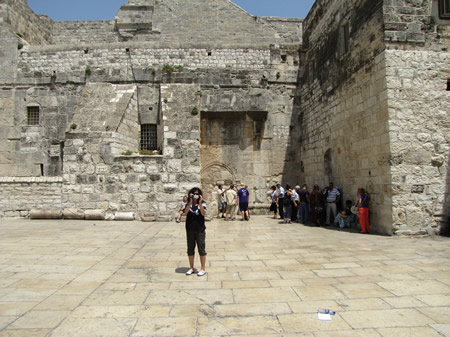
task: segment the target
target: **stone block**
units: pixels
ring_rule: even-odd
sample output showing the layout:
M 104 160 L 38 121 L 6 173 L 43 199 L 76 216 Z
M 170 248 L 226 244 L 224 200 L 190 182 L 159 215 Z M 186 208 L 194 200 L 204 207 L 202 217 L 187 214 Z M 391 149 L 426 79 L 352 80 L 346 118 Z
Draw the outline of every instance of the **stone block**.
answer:
M 153 212 L 145 212 L 140 214 L 140 217 L 143 222 L 155 222 L 157 218 L 157 214 Z
M 60 219 L 64 216 L 61 210 L 45 210 L 37 209 L 33 209 L 30 211 L 30 215 L 29 215 L 31 219 Z
M 63 211 L 63 218 L 66 219 L 84 219 L 84 212 L 81 210 L 74 208 L 65 208 Z
M 114 215 L 114 220 L 127 221 L 131 221 L 135 220 L 135 216 L 133 212 L 116 212 Z
M 95 210 L 86 210 L 84 213 L 85 219 L 88 220 L 105 220 L 105 212 L 106 211 L 97 209 Z

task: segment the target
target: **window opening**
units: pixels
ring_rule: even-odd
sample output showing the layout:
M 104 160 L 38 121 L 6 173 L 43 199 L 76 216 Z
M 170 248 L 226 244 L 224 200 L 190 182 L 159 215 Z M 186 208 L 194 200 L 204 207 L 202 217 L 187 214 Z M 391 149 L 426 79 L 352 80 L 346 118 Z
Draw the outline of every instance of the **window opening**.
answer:
M 157 150 L 157 125 L 155 124 L 142 124 L 141 127 L 141 150 L 151 150 L 149 151 Z
M 440 18 L 443 19 L 450 19 L 450 0 L 440 0 L 439 2 L 439 6 Z
M 31 107 L 27 107 L 27 124 L 30 125 L 39 125 L 39 120 L 40 110 L 39 106 L 29 106 Z

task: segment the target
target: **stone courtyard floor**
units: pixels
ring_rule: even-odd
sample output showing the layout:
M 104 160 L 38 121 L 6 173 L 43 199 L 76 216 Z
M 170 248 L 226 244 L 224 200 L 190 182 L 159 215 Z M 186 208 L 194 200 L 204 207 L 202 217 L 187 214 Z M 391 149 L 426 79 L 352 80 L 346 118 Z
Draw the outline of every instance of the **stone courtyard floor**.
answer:
M 362 336 L 405 337 L 450 336 L 450 239 L 441 237 L 427 238 L 402 238 L 360 234 L 294 224 L 283 224 L 264 216 L 253 216 L 249 222 L 213 220 L 207 223 L 207 276 L 185 275 L 187 264 L 184 224 L 170 223 L 0 219 L 0 337 L 95 337 L 206 336 L 258 336 L 347 337 Z M 318 308 L 329 308 L 337 312 L 331 321 L 319 321 L 317 314 Z

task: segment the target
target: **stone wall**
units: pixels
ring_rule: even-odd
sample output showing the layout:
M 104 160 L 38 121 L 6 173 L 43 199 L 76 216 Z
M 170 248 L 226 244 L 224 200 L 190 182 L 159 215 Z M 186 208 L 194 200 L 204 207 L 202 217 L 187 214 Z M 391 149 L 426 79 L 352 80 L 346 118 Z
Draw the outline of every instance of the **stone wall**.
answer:
M 448 89 L 450 36 L 449 31 L 450 23 L 438 19 L 437 14 L 437 2 L 429 0 L 418 2 L 401 1 L 384 4 L 386 37 L 388 50 L 386 54 L 388 99 L 389 103 L 389 124 L 391 144 L 391 164 L 393 199 L 393 216 L 394 228 L 397 234 L 437 234 L 444 231 L 448 225 L 450 201 L 448 197 L 449 189 L 448 173 L 449 153 L 449 125 L 448 108 L 450 101 L 450 95 Z
M 343 190 L 343 200 L 356 201 L 356 192 L 358 187 L 364 187 L 372 196 L 371 228 L 373 232 L 392 234 L 392 222 L 390 184 L 388 110 L 387 94 L 385 78 L 386 72 L 382 25 L 382 1 L 317 1 L 305 22 L 304 40 L 307 48 L 305 54 L 303 75 L 297 95 L 299 103 L 294 112 L 292 138 L 288 154 L 296 158 L 296 166 L 291 168 L 290 183 L 305 182 L 311 187 L 317 183 L 322 189 L 331 181 Z
M 118 36 L 115 30 L 115 26 L 114 21 L 103 21 L 54 21 L 52 27 L 52 45 L 74 45 L 100 43 L 113 43 L 118 42 Z
M 450 95 L 447 89 L 447 75 L 450 53 L 442 53 L 426 51 L 404 51 L 388 50 L 387 55 L 387 82 L 389 102 L 389 125 L 391 144 L 391 169 L 393 186 L 394 226 L 397 233 L 416 234 L 434 234 L 439 233 L 441 225 L 448 221 L 446 210 L 448 191 L 448 184 L 447 177 L 449 157 L 449 138 L 450 132 L 449 117 Z
M 28 216 L 31 209 L 52 210 L 62 208 L 62 188 L 63 182 L 61 177 L 0 177 L 0 217 L 23 217 Z
M 27 0 L 2 0 L 0 4 L 0 25 L 7 25 L 12 32 L 22 39 L 23 44 L 46 44 L 51 43 L 52 37 L 51 33 L 52 27 L 52 20 L 44 15 L 37 15 L 27 6 Z

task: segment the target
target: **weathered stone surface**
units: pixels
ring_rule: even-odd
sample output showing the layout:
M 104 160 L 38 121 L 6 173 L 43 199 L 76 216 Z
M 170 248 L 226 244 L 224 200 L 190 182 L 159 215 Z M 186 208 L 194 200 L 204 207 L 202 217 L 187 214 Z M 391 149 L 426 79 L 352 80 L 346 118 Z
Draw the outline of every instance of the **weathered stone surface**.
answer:
M 85 214 L 84 213 L 82 210 L 71 208 L 65 208 L 63 211 L 63 218 L 66 219 L 84 219 Z
M 119 221 L 123 220 L 130 221 L 135 220 L 135 216 L 133 212 L 116 212 L 114 215 L 114 220 L 119 220 Z
M 105 211 L 100 209 L 98 210 L 85 210 L 84 212 L 84 216 L 86 220 L 105 220 Z
M 64 216 L 61 210 L 49 210 L 35 209 L 31 209 L 29 216 L 32 219 L 60 219 Z

